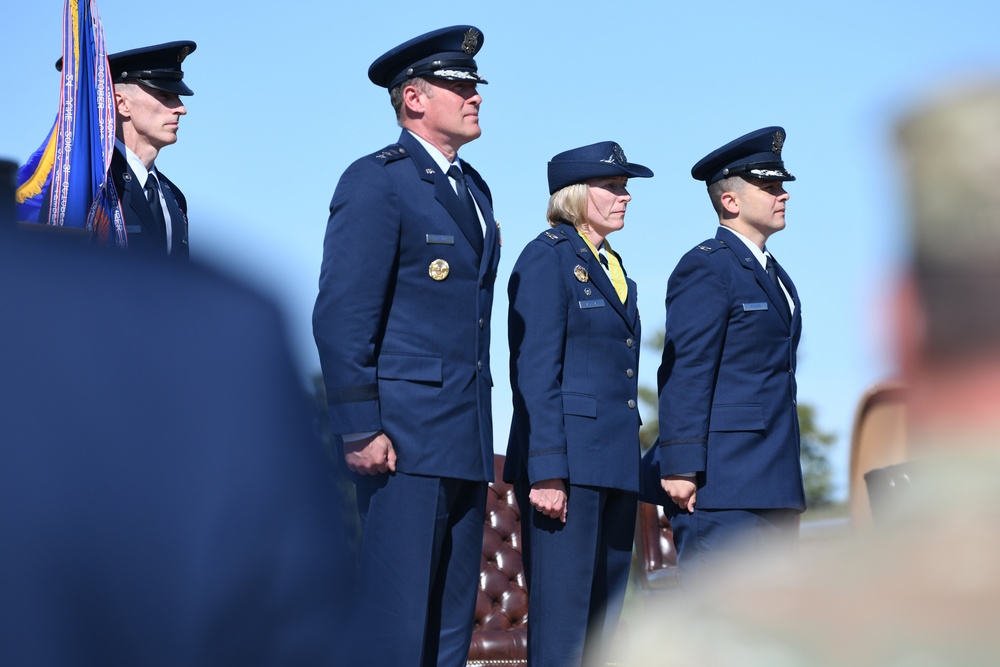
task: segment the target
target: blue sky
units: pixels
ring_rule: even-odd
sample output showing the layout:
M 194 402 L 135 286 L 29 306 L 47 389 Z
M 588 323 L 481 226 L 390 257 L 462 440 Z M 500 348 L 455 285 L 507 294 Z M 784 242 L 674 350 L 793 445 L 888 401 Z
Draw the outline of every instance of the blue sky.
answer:
M 596 141 L 616 140 L 631 160 L 652 167 L 657 176 L 634 181 L 625 229 L 610 238 L 639 287 L 639 306 L 647 336 L 662 329 L 664 291 L 669 273 L 683 252 L 714 234 L 716 220 L 702 186 L 688 175 L 691 165 L 710 150 L 748 131 L 772 124 L 786 127 L 784 160 L 798 180 L 789 185 L 788 229 L 770 239 L 769 247 L 794 279 L 803 299 L 804 333 L 800 348 L 799 399 L 817 407 L 819 426 L 839 435 L 833 462 L 843 488 L 854 407 L 865 387 L 894 373 L 882 317 L 885 287 L 904 255 L 903 216 L 891 140 L 892 120 L 915 100 L 953 80 L 1000 73 L 1000 51 L 996 35 L 1000 4 L 979 0 L 789 3 L 636 1 L 412 3 L 397 2 L 345 3 L 291 0 L 261 9 L 244 2 L 176 0 L 152 12 L 133 0 L 100 0 L 98 4 L 110 52 L 179 39 L 193 39 L 199 48 L 185 63 L 186 80 L 194 90 L 177 144 L 162 151 L 156 165 L 182 188 L 188 200 L 192 255 L 245 278 L 274 296 L 283 307 L 304 377 L 319 369 L 310 329 L 328 204 L 340 173 L 355 158 L 394 142 L 398 134 L 386 92 L 367 81 L 368 64 L 388 48 L 423 32 L 452 24 L 473 23 L 486 34 L 477 62 L 490 84 L 481 88 L 483 137 L 460 151 L 490 182 L 504 238 L 494 318 L 493 370 L 496 447 L 503 452 L 510 415 L 506 341 L 506 281 L 521 247 L 545 228 L 546 161 L 557 152 Z M 55 118 L 60 85 L 53 64 L 60 55 L 62 1 L 44 0 L 4 8 L 5 37 L 0 43 L 0 156 L 22 162 L 38 147 Z M 645 349 L 639 370 L 642 383 L 654 387 L 658 355 Z

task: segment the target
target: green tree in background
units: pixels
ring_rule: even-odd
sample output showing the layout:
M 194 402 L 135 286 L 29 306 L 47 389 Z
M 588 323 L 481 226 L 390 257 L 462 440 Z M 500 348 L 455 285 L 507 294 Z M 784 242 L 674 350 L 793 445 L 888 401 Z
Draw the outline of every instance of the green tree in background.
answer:
M 813 509 L 831 504 L 833 490 L 832 469 L 829 458 L 830 448 L 836 440 L 836 434 L 820 430 L 817 421 L 817 410 L 813 405 L 799 403 L 798 407 L 801 441 L 801 461 L 807 505 Z M 643 453 L 654 444 L 658 436 L 658 399 L 656 390 L 648 387 L 639 387 L 639 398 L 645 409 L 646 417 L 640 430 L 640 441 Z M 649 349 L 657 352 L 657 360 L 663 348 L 663 332 L 652 335 L 646 344 Z
M 833 491 L 832 472 L 828 451 L 836 439 L 836 434 L 821 431 L 816 422 L 816 410 L 814 406 L 800 403 L 798 407 L 798 415 L 800 424 L 801 450 L 800 454 L 807 505 L 812 509 L 831 504 Z

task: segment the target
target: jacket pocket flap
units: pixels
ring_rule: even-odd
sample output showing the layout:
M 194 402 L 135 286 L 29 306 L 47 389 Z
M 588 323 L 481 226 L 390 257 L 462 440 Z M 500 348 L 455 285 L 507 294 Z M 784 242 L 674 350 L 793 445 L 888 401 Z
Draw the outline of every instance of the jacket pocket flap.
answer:
M 593 418 L 597 418 L 597 401 L 596 396 L 576 393 L 562 393 L 563 410 L 564 414 L 581 416 Z
M 714 407 L 711 412 L 710 431 L 765 431 L 765 422 L 762 404 L 735 404 L 733 405 L 722 405 Z
M 395 379 L 428 382 L 441 382 L 443 375 L 441 357 L 398 354 L 381 354 L 378 360 L 378 377 L 382 379 Z

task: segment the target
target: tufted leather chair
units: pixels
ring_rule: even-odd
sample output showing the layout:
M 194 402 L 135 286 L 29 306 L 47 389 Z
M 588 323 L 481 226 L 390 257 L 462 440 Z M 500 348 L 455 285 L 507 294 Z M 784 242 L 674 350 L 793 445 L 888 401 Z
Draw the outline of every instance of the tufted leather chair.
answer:
M 677 554 L 674 545 L 671 525 L 661 506 L 639 501 L 638 505 L 635 540 L 636 545 L 634 566 L 641 590 L 648 592 L 679 587 L 679 576 L 677 568 Z
M 469 666 L 525 665 L 527 658 L 527 631 L 528 597 L 521 555 L 520 514 L 511 485 L 502 481 L 503 455 L 494 455 L 495 482 L 489 484 L 479 591 L 475 614 L 475 624 L 469 655 Z

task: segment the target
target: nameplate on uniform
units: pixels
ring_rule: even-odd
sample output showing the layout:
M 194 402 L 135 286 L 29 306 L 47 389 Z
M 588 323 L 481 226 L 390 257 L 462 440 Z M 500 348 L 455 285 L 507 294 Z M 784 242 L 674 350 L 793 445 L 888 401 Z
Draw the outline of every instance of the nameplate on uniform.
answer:
M 583 300 L 579 301 L 579 307 L 582 309 L 595 308 L 599 307 L 603 307 L 607 304 L 604 299 L 597 299 L 593 300 Z
M 143 231 L 141 225 L 126 225 L 125 229 L 126 233 L 139 233 Z
M 768 310 L 768 302 L 756 302 L 752 303 L 743 303 L 743 309 L 745 312 L 752 311 L 761 311 Z
M 452 235 L 438 235 L 426 234 L 426 244 L 440 244 L 455 245 L 455 237 Z

